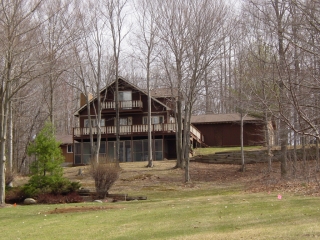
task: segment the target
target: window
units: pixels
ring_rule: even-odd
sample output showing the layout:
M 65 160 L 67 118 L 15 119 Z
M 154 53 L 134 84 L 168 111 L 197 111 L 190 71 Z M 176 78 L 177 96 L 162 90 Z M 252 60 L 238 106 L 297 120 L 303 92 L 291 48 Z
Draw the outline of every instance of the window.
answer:
M 125 117 L 120 117 L 119 119 L 120 123 L 118 124 L 123 125 L 132 125 L 132 117 L 127 117 L 123 118 Z M 114 125 L 116 125 L 116 117 L 114 120 Z
M 90 127 L 89 124 L 89 119 L 84 119 L 84 127 Z M 97 125 L 97 120 L 95 119 L 93 119 L 91 120 L 92 124 L 91 123 L 92 127 L 96 127 Z M 101 119 L 100 126 L 103 127 L 105 126 L 105 119 Z
M 68 146 L 67 144 L 67 153 L 72 153 L 73 151 L 73 147 L 70 143 Z
M 127 109 L 132 109 L 132 92 L 130 91 L 119 91 L 119 96 L 120 108 Z
M 164 122 L 164 117 L 162 116 L 152 116 L 151 119 L 151 124 L 160 124 Z M 143 124 L 148 124 L 148 117 L 144 116 L 143 119 Z
M 120 120 L 120 125 L 128 125 L 128 123 L 127 118 L 122 118 L 118 119 Z
M 119 101 L 132 101 L 132 92 L 130 91 L 119 91 Z

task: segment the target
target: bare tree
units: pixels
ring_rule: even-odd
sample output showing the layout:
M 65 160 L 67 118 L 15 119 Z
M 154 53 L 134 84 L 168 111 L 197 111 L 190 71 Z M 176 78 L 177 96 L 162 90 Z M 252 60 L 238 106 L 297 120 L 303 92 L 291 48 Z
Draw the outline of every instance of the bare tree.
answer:
M 42 1 L 2 1 L 0 5 L 0 21 L 1 43 L 0 51 L 3 58 L 4 59 L 1 64 L 1 76 L 0 97 L 1 101 L 0 110 L 0 172 L 0 204 L 4 204 L 5 194 L 5 180 L 7 131 L 8 127 L 7 123 L 7 119 L 9 111 L 10 103 L 15 95 L 32 80 L 36 78 L 38 62 L 36 58 L 37 56 L 33 51 L 38 43 L 37 33 L 36 31 L 39 25 L 36 16 L 35 11 L 39 6 Z
M 74 66 L 74 74 L 80 83 L 79 87 L 76 83 L 74 86 L 84 93 L 86 100 L 88 118 L 87 121 L 89 130 L 91 154 L 92 159 L 98 162 L 101 139 L 101 113 L 103 108 L 102 104 L 106 98 L 106 92 L 102 97 L 100 92 L 103 87 L 110 83 L 112 74 L 110 60 L 108 54 L 108 39 L 104 33 L 107 31 L 107 23 L 102 17 L 101 11 L 103 8 L 103 4 L 99 2 L 88 1 L 82 5 L 77 7 L 76 16 L 79 24 L 78 29 L 79 39 L 73 44 Z M 91 102 L 89 97 L 92 93 L 96 100 L 96 102 Z M 96 134 L 96 139 L 94 139 L 94 131 Z M 94 120 L 92 117 L 94 115 Z
M 152 129 L 151 122 L 152 124 L 151 111 L 151 70 L 152 72 L 151 66 L 154 61 L 156 56 L 154 54 L 155 50 L 155 46 L 157 43 L 157 31 L 156 20 L 159 16 L 157 14 L 154 2 L 151 2 L 147 0 L 139 0 L 136 4 L 137 12 L 138 16 L 137 17 L 139 29 L 137 30 L 140 31 L 136 34 L 137 38 L 137 42 L 136 49 L 138 49 L 138 55 L 136 56 L 140 61 L 146 73 L 147 88 L 148 102 L 148 162 L 147 167 L 153 167 L 153 162 L 152 139 Z
M 46 23 L 42 25 L 41 36 L 40 34 L 42 45 L 42 53 L 44 61 L 43 64 L 43 71 L 45 75 L 43 79 L 43 95 L 48 111 L 49 120 L 54 124 L 58 110 L 56 106 L 58 97 L 56 98 L 58 93 L 57 89 L 62 85 L 63 78 L 67 71 L 69 63 L 68 59 L 70 42 L 72 41 L 72 36 L 64 29 L 67 29 L 67 24 L 72 24 L 73 20 L 69 18 L 70 14 L 68 11 L 68 6 L 70 3 L 66 3 L 62 0 L 51 2 L 46 2 L 38 12 L 42 15 L 42 19 L 46 19 Z
M 158 3 L 158 10 L 162 16 L 157 23 L 160 33 L 163 50 L 162 58 L 167 74 L 170 86 L 178 90 L 176 113 L 177 131 L 177 167 L 186 169 L 185 179 L 188 183 L 190 179 L 188 169 L 190 145 L 190 120 L 197 94 L 201 86 L 201 82 L 204 78 L 204 74 L 213 61 L 219 55 L 222 44 L 227 32 L 222 30 L 228 13 L 226 6 L 222 1 L 173 1 L 169 0 L 164 2 L 162 1 Z
M 264 26 L 268 26 L 268 37 L 272 46 L 274 47 L 274 60 L 276 68 L 275 68 L 273 81 L 277 84 L 278 91 L 275 92 L 275 98 L 277 101 L 278 107 L 278 111 L 273 113 L 279 120 L 280 143 L 281 149 L 281 156 L 280 160 L 281 164 L 281 174 L 284 179 L 287 175 L 287 156 L 288 134 L 288 127 L 286 119 L 288 119 L 289 114 L 288 109 L 288 102 L 286 98 L 287 94 L 288 78 L 288 74 L 286 66 L 286 55 L 288 43 L 285 37 L 289 22 L 288 1 L 268 0 L 263 1 L 250 1 L 250 5 L 254 8 L 250 12 L 256 21 L 263 22 Z
M 108 26 L 111 32 L 112 46 L 113 54 L 114 70 L 116 90 L 115 93 L 116 122 L 116 160 L 119 161 L 120 151 L 120 130 L 119 107 L 119 85 L 118 87 L 119 71 L 120 61 L 121 45 L 128 32 L 124 33 L 125 29 L 126 10 L 125 8 L 127 4 L 127 0 L 111 0 L 104 3 L 106 11 L 102 13 L 108 23 Z

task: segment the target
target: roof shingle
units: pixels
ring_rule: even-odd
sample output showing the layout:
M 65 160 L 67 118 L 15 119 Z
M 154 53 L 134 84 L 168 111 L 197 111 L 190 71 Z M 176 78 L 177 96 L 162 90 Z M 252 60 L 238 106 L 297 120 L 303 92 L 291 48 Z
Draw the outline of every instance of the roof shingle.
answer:
M 207 114 L 203 115 L 197 115 L 191 116 L 191 123 L 195 124 L 198 123 L 209 123 L 228 122 L 238 122 L 242 119 L 240 119 L 240 114 Z M 247 115 L 246 117 L 245 115 L 244 121 L 261 121 L 261 119 L 253 117 Z

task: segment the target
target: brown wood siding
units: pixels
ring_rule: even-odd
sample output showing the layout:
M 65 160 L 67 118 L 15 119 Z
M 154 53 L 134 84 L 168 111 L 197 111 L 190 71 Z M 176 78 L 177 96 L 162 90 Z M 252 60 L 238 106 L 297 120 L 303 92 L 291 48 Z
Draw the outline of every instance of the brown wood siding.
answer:
M 193 123 L 200 131 L 204 136 L 204 142 L 209 146 L 241 146 L 240 139 L 240 124 L 236 123 L 228 123 L 206 124 L 197 124 Z M 245 123 L 244 128 L 244 146 L 258 145 L 262 145 L 264 137 L 263 134 L 263 125 L 255 123 Z
M 67 150 L 67 145 L 60 145 L 60 147 L 62 151 L 62 153 L 65 158 L 65 162 L 69 163 L 73 163 L 73 153 L 68 153 Z
M 152 99 L 151 110 L 153 112 L 159 112 L 166 111 L 166 108 L 164 106 L 157 102 L 153 100 Z M 141 111 L 146 112 L 148 111 L 148 97 L 146 95 L 142 95 L 141 98 L 141 100 L 143 104 L 143 110 Z

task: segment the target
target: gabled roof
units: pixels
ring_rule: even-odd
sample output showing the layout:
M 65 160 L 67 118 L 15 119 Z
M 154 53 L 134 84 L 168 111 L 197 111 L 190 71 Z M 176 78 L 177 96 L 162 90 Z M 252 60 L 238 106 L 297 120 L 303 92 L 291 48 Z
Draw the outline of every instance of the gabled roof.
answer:
M 191 122 L 192 124 L 203 123 L 209 124 L 212 123 L 231 122 L 240 122 L 240 114 L 236 114 L 238 113 L 234 114 L 207 114 L 203 115 L 191 116 Z M 244 117 L 244 121 L 248 122 L 249 121 L 261 121 L 261 119 L 250 116 L 248 116 L 248 115 Z
M 133 88 L 145 94 L 146 95 L 148 95 L 146 91 L 129 82 L 122 77 L 119 77 L 118 80 L 120 80 L 124 82 Z M 150 98 L 152 99 L 152 100 L 158 103 L 166 108 L 167 110 L 171 110 L 172 109 L 160 101 L 153 97 Z M 107 86 L 100 90 L 99 95 L 103 92 L 105 91 L 116 82 L 115 79 L 114 81 L 107 85 Z M 80 111 L 86 108 L 87 106 L 87 104 L 85 104 L 77 110 L 74 114 L 76 116 L 78 116 Z M 89 102 L 91 104 L 94 100 L 95 102 L 96 97 L 93 97 Z M 150 95 L 152 96 L 152 94 Z
M 156 88 L 151 90 L 151 96 L 155 98 L 165 98 L 176 97 L 178 96 L 178 92 L 177 89 L 165 88 Z

